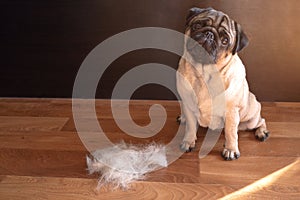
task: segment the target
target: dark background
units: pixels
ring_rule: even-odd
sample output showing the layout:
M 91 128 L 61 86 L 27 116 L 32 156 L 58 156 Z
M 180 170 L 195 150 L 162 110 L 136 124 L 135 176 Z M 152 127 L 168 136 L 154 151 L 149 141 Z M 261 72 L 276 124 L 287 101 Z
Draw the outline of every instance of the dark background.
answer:
M 1 51 L 0 86 L 0 97 L 71 97 L 76 74 L 83 60 L 94 47 L 109 37 L 122 31 L 134 28 L 151 26 L 168 28 L 184 32 L 185 16 L 189 8 L 194 6 L 203 7 L 211 6 L 223 11 L 240 23 L 250 39 L 250 44 L 240 55 L 246 65 L 248 81 L 251 89 L 261 101 L 300 101 L 300 22 L 300 0 L 241 0 L 206 0 L 199 1 L 183 0 L 47 0 L 0 0 L 0 21 L 1 25 L 0 36 Z M 176 69 L 179 57 L 171 53 L 152 49 L 144 49 L 125 54 L 112 63 L 101 79 L 96 96 L 98 98 L 109 98 L 115 83 L 124 73 L 135 66 L 146 63 L 155 62 L 168 65 Z M 175 99 L 174 95 L 165 88 L 155 85 L 146 85 L 136 91 L 132 98 L 143 99 Z

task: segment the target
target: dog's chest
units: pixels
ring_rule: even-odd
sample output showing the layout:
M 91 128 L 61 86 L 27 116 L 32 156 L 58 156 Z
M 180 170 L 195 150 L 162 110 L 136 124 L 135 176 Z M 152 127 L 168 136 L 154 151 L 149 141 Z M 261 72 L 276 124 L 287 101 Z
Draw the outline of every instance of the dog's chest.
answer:
M 185 79 L 179 82 L 177 87 L 182 88 L 179 89 L 179 93 L 183 100 L 183 103 L 189 103 L 189 107 L 193 110 L 198 110 L 200 115 L 198 119 L 200 125 L 204 127 L 208 127 L 210 123 L 212 116 L 212 102 L 213 100 L 210 93 L 207 82 L 210 81 L 210 77 L 205 75 L 200 68 L 196 68 L 187 63 L 178 67 L 178 71 Z M 189 85 L 188 87 L 186 83 L 182 81 L 187 81 Z

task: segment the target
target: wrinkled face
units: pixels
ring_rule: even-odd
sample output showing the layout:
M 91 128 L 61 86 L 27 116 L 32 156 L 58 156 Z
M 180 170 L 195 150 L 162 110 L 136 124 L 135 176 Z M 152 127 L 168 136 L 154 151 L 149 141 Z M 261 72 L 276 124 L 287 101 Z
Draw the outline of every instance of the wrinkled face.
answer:
M 246 36 L 241 29 L 239 25 L 225 14 L 223 12 L 217 11 L 211 8 L 205 9 L 196 8 L 192 8 L 189 13 L 187 17 L 187 25 L 186 34 L 190 36 L 194 40 L 188 39 L 186 43 L 186 48 L 192 56 L 195 61 L 201 61 L 201 58 L 198 57 L 203 55 L 202 53 L 200 56 L 199 49 L 196 48 L 195 41 L 200 44 L 210 57 L 213 62 L 217 64 L 226 60 L 230 59 L 232 55 L 239 51 L 243 48 L 248 44 L 248 40 Z

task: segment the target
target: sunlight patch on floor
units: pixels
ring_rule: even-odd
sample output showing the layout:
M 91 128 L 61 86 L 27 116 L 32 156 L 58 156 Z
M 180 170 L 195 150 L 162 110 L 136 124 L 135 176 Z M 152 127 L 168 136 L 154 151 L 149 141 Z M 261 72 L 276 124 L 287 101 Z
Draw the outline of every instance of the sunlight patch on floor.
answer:
M 298 164 L 300 160 L 298 158 L 296 161 L 271 174 L 270 174 L 263 178 L 258 180 L 251 184 L 245 187 L 222 198 L 219 200 L 239 199 L 245 197 L 250 197 L 248 196 L 263 189 L 271 185 L 275 182 L 288 171 L 290 170 Z

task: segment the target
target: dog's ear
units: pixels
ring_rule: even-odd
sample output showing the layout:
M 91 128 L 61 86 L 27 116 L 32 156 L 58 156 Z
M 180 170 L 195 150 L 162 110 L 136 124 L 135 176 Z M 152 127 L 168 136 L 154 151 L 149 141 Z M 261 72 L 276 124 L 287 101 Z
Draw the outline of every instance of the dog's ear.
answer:
M 240 51 L 247 46 L 249 42 L 248 38 L 244 32 L 243 31 L 241 27 L 238 23 L 234 22 L 236 32 L 236 36 L 235 45 L 232 51 L 232 53 L 233 55 Z
M 192 19 L 199 14 L 206 11 L 211 10 L 213 9 L 211 7 L 203 9 L 196 7 L 192 7 L 194 8 L 189 9 L 188 16 L 187 14 L 186 21 L 186 27 Z

